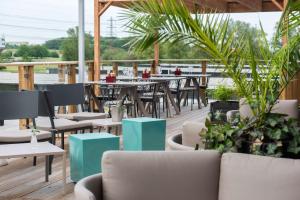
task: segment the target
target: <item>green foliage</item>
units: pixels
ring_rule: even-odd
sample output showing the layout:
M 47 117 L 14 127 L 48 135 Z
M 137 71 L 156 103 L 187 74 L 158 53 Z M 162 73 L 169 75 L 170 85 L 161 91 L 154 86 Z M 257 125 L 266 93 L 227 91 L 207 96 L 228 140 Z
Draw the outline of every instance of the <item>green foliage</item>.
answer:
M 59 54 L 55 51 L 52 51 L 49 53 L 49 57 L 55 58 L 59 58 Z
M 78 27 L 74 28 L 72 28 L 67 31 L 68 37 L 64 40 L 63 41 L 61 45 L 62 55 L 62 59 L 66 61 L 71 61 L 78 60 Z M 93 45 L 93 37 L 90 35 L 92 34 L 85 34 L 85 59 L 88 60 L 92 60 L 93 58 L 93 50 L 94 52 Z
M 270 113 L 266 113 L 265 122 L 261 124 L 256 121 L 240 121 L 237 117 L 233 127 L 230 123 L 212 124 L 208 118 L 206 121 L 206 126 L 208 129 L 207 133 L 202 135 L 202 137 L 205 141 L 206 149 L 215 149 L 222 153 L 227 152 L 235 152 L 246 153 L 269 156 L 292 158 L 300 158 L 300 135 L 299 133 L 300 129 L 296 120 L 292 119 L 286 119 L 282 114 Z
M 49 52 L 47 48 L 45 46 L 39 45 L 22 45 L 18 47 L 16 52 L 14 56 L 17 57 L 22 57 L 24 61 L 29 61 L 31 57 L 32 58 L 42 58 L 47 57 L 49 56 Z
M 218 85 L 214 91 L 213 95 L 214 99 L 222 101 L 225 101 L 233 99 L 235 92 L 236 91 L 232 88 L 230 88 L 224 85 Z
M 57 38 L 55 39 L 49 40 L 45 42 L 44 46 L 48 48 L 48 49 L 59 50 L 62 44 L 63 40 L 65 40 L 65 38 Z
M 1 60 L 5 60 L 11 58 L 13 55 L 12 51 L 8 50 L 6 51 L 4 51 L 0 53 L 0 58 Z
M 205 124 L 208 129 L 207 132 L 200 136 L 205 140 L 205 148 L 208 149 L 215 149 L 219 151 L 221 153 L 228 152 L 232 152 L 236 151 L 234 144 L 235 146 L 233 135 L 234 131 L 231 126 L 230 124 L 212 124 L 210 120 L 206 118 L 206 122 Z

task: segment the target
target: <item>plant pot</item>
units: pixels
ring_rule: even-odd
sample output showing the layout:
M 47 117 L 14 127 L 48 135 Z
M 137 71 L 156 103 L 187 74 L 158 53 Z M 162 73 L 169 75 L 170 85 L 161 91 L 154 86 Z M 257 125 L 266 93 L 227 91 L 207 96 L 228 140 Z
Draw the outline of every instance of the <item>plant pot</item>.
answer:
M 176 135 L 169 137 L 167 141 L 168 147 L 169 148 L 171 149 L 169 150 L 182 151 L 194 151 L 195 149 L 195 148 L 188 146 L 182 145 L 182 134 L 176 134 Z
M 124 112 L 122 108 L 123 107 L 114 106 L 110 108 L 112 109 L 111 110 L 112 122 L 121 122 L 123 118 Z
M 250 136 L 248 135 L 244 136 L 241 136 L 239 143 L 239 145 L 237 145 L 237 149 L 236 147 L 238 153 L 252 154 L 251 153 L 251 148 L 253 144 L 254 143 L 250 142 Z
M 289 142 L 288 140 L 284 140 L 286 141 L 282 141 L 282 157 L 285 158 L 296 159 L 300 159 L 300 153 L 296 154 L 294 154 L 290 152 L 288 152 Z
M 215 114 L 217 111 L 221 113 L 222 114 L 221 119 L 222 121 L 226 122 L 226 113 L 231 110 L 238 110 L 239 108 L 239 102 L 237 101 L 215 101 L 210 104 L 210 112 L 212 116 L 212 121 L 213 121 L 217 120 L 214 118 L 216 117 Z

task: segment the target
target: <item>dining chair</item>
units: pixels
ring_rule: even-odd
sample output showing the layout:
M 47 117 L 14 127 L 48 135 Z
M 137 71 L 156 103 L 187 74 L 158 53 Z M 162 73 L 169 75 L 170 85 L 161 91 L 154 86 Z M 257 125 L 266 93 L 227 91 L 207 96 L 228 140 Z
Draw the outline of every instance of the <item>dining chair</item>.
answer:
M 90 102 L 90 97 L 88 96 L 86 100 L 85 97 L 85 93 L 86 93 L 84 85 L 85 84 L 79 83 L 75 84 L 52 84 L 43 86 L 43 88 L 39 88 L 44 90 L 51 91 L 51 95 L 53 96 L 54 100 L 55 106 L 72 106 L 70 105 L 76 106 L 78 112 L 65 114 L 57 113 L 56 116 L 58 118 L 63 118 L 76 121 L 78 121 L 100 119 L 106 118 L 106 114 L 105 113 L 93 112 L 89 112 L 87 111 L 91 109 L 89 107 L 87 110 L 85 105 L 89 100 Z
M 0 144 L 5 144 L 28 143 L 31 141 L 32 133 L 32 129 L 37 129 L 36 125 L 35 120 L 38 116 L 38 99 L 39 95 L 37 91 L 7 91 L 5 92 L 0 92 L 0 120 L 4 121 L 9 120 L 13 120 L 26 119 L 26 129 L 19 130 L 19 127 L 9 127 L 5 126 L 1 127 L 0 132 Z M 46 141 L 53 143 L 51 132 L 47 131 L 40 131 L 35 133 L 39 142 Z M 36 157 L 34 157 L 34 166 L 36 163 Z M 30 119 L 32 122 L 32 127 L 30 127 Z
M 52 140 L 55 145 L 56 139 L 56 135 L 59 134 L 61 135 L 61 146 L 64 150 L 64 134 L 67 132 L 76 132 L 80 131 L 85 132 L 85 130 L 90 130 L 88 131 L 93 132 L 93 127 L 91 122 L 85 121 L 74 121 L 69 119 L 63 118 L 58 118 L 55 114 L 55 106 L 66 106 L 71 102 L 63 98 L 72 98 L 72 97 L 76 98 L 76 94 L 66 97 L 66 94 L 54 93 L 57 95 L 53 96 L 52 91 L 39 91 L 39 99 L 38 103 L 39 107 L 38 113 L 39 117 L 36 120 L 36 127 L 40 130 L 50 131 L 55 134 L 52 134 L 53 139 Z

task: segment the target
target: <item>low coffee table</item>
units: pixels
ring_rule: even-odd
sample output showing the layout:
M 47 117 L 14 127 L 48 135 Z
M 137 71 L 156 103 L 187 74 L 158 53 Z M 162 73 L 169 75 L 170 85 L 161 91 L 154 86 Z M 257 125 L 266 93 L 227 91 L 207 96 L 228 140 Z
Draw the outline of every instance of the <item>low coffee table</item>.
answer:
M 48 142 L 41 142 L 36 144 L 26 143 L 12 144 L 4 145 L 0 145 L 0 159 L 17 158 L 40 156 L 44 156 L 46 157 L 45 174 L 45 181 L 48 182 L 49 180 L 49 169 L 50 164 L 49 160 L 49 156 L 56 155 L 62 155 L 63 156 L 62 163 L 63 167 L 62 168 L 62 172 L 64 188 L 65 188 L 66 184 L 66 154 L 64 150 Z

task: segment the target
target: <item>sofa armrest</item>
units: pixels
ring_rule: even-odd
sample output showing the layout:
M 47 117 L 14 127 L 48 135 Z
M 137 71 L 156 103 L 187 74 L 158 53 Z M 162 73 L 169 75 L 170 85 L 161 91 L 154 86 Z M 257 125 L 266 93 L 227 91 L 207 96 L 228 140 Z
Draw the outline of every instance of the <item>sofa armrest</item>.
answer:
M 239 114 L 239 110 L 231 110 L 226 113 L 227 122 L 232 123 L 233 123 L 234 119 L 238 116 L 239 116 L 240 112 Z
M 78 200 L 102 200 L 102 174 L 97 174 L 85 178 L 78 182 L 76 185 L 74 190 L 75 194 L 75 199 Z

